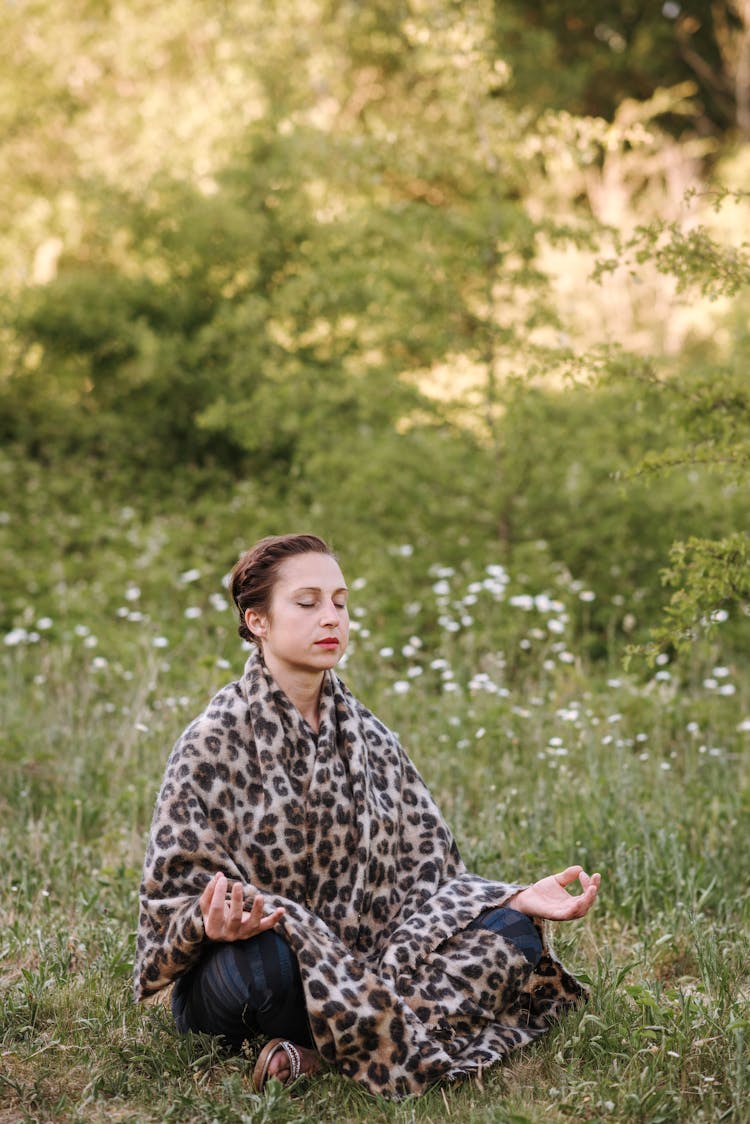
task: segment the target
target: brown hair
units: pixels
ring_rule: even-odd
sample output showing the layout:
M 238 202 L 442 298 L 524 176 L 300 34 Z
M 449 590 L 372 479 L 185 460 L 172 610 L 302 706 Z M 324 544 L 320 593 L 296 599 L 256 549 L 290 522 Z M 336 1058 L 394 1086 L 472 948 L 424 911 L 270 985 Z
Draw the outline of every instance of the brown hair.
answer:
M 281 564 L 288 557 L 309 553 L 320 553 L 336 557 L 325 541 L 315 535 L 305 534 L 290 534 L 263 538 L 241 556 L 231 571 L 229 588 L 239 614 L 239 634 L 242 639 L 258 643 L 258 639 L 249 629 L 244 619 L 247 608 L 263 613 L 268 612 L 274 587 Z

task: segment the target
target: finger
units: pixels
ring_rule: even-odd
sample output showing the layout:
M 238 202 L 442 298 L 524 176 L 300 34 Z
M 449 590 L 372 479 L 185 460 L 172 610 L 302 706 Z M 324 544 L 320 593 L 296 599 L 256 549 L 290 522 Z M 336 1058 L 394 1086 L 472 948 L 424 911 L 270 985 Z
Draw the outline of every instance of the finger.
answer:
M 242 886 L 240 882 L 235 882 L 232 887 L 229 900 L 226 918 L 225 926 L 227 934 L 234 936 L 242 923 L 243 913 L 243 903 Z
M 215 889 L 218 873 L 215 873 L 206 885 L 199 899 L 199 905 L 201 912 L 204 916 L 208 913 Z
M 221 873 L 219 873 L 216 880 L 209 911 L 209 915 L 213 921 L 223 921 L 225 900 L 227 887 L 227 878 Z
M 215 881 L 207 887 L 207 905 L 203 913 L 204 927 L 206 935 L 213 940 L 221 939 L 223 930 L 224 916 L 224 905 L 226 890 L 226 878 L 220 873 L 215 877 Z
M 279 922 L 285 913 L 284 907 L 277 907 L 272 913 L 267 916 L 262 918 L 258 927 L 263 931 L 272 928 Z
M 584 869 L 579 865 L 575 865 L 567 868 L 563 871 L 555 875 L 557 882 L 564 887 L 575 881 Z
M 596 899 L 598 891 L 598 886 L 592 883 L 585 892 L 585 893 L 578 897 L 576 901 L 578 908 L 577 916 L 582 917 L 586 915 L 593 905 Z
M 263 916 L 264 898 L 262 894 L 259 893 L 255 895 L 250 908 L 249 916 L 256 931 L 259 927 Z

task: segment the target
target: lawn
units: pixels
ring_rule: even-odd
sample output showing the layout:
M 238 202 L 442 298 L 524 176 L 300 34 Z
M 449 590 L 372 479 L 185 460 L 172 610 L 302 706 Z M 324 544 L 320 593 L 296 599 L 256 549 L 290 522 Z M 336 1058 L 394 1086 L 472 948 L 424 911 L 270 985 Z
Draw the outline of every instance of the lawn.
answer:
M 376 593 L 378 574 L 352 575 L 355 632 L 343 675 L 361 698 L 396 730 L 442 805 L 469 866 L 486 876 L 530 880 L 577 861 L 604 876 L 599 901 L 590 917 L 555 929 L 559 956 L 591 985 L 591 1000 L 529 1049 L 476 1078 L 400 1104 L 375 1101 L 333 1073 L 259 1098 L 250 1089 L 251 1059 L 226 1057 L 210 1038 L 175 1036 L 167 1011 L 133 1005 L 130 982 L 140 865 L 155 794 L 171 743 L 216 688 L 241 673 L 244 657 L 218 577 L 194 567 L 167 577 L 142 553 L 139 568 L 111 567 L 97 585 L 68 583 L 64 610 L 37 596 L 2 647 L 3 678 L 0 810 L 0 904 L 0 1121 L 415 1121 L 750 1120 L 750 1035 L 748 838 L 750 834 L 750 685 L 745 667 L 717 664 L 710 648 L 681 663 L 624 668 L 618 660 L 590 665 L 586 659 L 585 608 L 591 594 L 574 586 L 534 590 L 496 567 L 458 572 L 438 565 L 422 575 L 422 606 L 406 605 L 400 622 Z

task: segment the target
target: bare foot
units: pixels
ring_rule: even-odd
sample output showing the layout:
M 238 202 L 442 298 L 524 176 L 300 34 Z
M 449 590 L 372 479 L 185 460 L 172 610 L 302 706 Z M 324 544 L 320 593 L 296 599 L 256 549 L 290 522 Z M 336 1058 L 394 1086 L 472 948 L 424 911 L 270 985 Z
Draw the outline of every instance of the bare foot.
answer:
M 290 1078 L 291 1070 L 289 1058 L 284 1049 L 279 1049 L 273 1055 L 268 1066 L 268 1078 L 273 1077 L 285 1084 Z M 315 1073 L 320 1067 L 320 1058 L 316 1051 L 298 1046 L 297 1048 L 300 1058 L 300 1075 Z

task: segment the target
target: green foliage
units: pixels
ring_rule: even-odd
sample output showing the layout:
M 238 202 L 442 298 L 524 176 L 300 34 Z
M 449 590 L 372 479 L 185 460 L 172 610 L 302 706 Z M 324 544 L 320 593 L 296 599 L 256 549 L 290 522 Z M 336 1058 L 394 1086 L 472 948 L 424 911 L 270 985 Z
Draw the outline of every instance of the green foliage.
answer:
M 574 7 L 552 0 L 530 5 L 520 0 L 499 0 L 494 4 L 497 48 L 502 57 L 511 61 L 513 78 L 508 93 L 515 103 L 530 105 L 539 111 L 552 108 L 611 119 L 618 105 L 628 97 L 647 101 L 657 89 L 692 81 L 696 94 L 692 111 L 693 124 L 700 132 L 732 130 L 742 116 L 745 91 L 741 74 L 735 86 L 736 51 L 748 29 L 741 7 L 730 0 L 717 3 L 695 0 L 688 5 L 644 4 L 626 0 L 612 0 L 594 5 Z M 684 119 L 666 116 L 664 123 L 678 133 L 684 130 Z
M 672 644 L 681 649 L 687 649 L 696 641 L 700 631 L 717 625 L 728 619 L 730 611 L 738 606 L 747 617 L 750 600 L 750 536 L 738 532 L 719 539 L 692 538 L 675 544 L 670 551 L 670 565 L 664 572 L 664 582 L 675 589 L 665 612 L 665 624 L 652 632 L 652 643 L 646 650 L 652 654 Z
M 646 262 L 651 263 L 664 275 L 675 278 L 678 292 L 683 293 L 698 291 L 713 300 L 723 296 L 734 296 L 750 284 L 750 244 L 746 239 L 730 246 L 719 240 L 705 225 L 698 224 L 686 229 L 678 223 L 656 219 L 646 225 L 641 225 L 626 239 L 616 239 L 616 257 L 599 261 L 594 276 L 598 277 L 623 265 L 635 269 Z M 727 201 L 740 201 L 748 198 L 748 192 L 738 192 L 721 187 L 710 193 L 718 212 Z M 688 198 L 694 198 L 694 191 Z
M 640 650 L 651 657 L 671 647 L 686 650 L 708 629 L 712 632 L 734 612 L 741 625 L 748 614 L 747 560 L 750 544 L 747 528 L 749 515 L 743 504 L 737 506 L 732 498 L 745 495 L 750 461 L 750 397 L 747 386 L 747 363 L 750 339 L 742 307 L 727 317 L 732 343 L 728 361 L 721 363 L 706 344 L 687 349 L 676 368 L 657 373 L 650 364 L 609 364 L 603 383 L 637 385 L 656 402 L 667 423 L 668 440 L 664 448 L 651 449 L 635 459 L 626 475 L 629 480 L 687 473 L 693 483 L 711 476 L 722 482 L 720 491 L 730 503 L 711 530 L 709 517 L 693 530 L 682 521 L 670 552 L 670 564 L 663 572 L 663 582 L 674 590 L 661 624 L 653 628 L 650 643 Z M 712 297 L 735 296 L 750 283 L 750 265 L 746 242 L 737 247 L 725 247 L 702 226 L 685 233 L 659 222 L 637 230 L 624 252 L 635 252 L 635 261 L 653 263 L 661 271 L 675 278 L 679 292 L 699 291 Z M 716 208 L 737 194 L 722 189 L 717 193 Z M 598 263 L 606 270 L 613 263 Z

